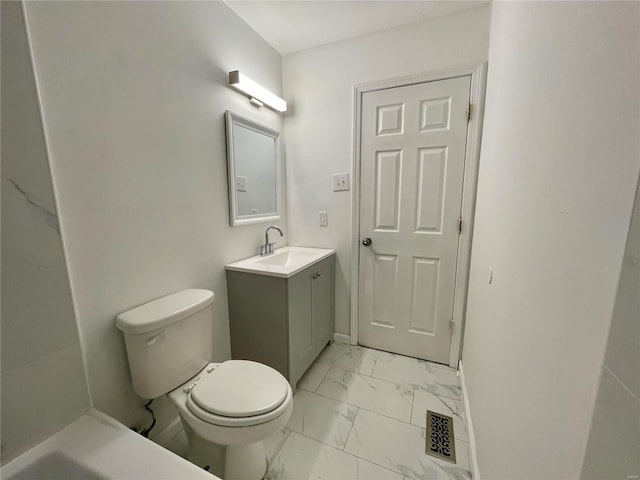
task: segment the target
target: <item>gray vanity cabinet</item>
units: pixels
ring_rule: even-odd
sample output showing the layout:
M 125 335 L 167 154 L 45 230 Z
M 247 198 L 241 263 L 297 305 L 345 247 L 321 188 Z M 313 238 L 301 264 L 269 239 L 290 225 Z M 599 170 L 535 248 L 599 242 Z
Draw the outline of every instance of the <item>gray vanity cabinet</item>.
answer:
M 294 388 L 298 381 L 332 337 L 334 332 L 334 275 L 335 255 L 332 255 L 288 278 L 283 278 L 252 273 L 227 270 L 227 277 L 232 358 L 253 360 L 272 366 L 285 376 Z

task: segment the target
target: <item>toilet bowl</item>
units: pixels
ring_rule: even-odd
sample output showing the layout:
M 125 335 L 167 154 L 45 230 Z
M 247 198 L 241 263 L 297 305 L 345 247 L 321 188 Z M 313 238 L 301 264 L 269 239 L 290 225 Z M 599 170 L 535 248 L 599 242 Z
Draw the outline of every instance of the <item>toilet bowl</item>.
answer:
M 267 462 L 262 441 L 285 425 L 292 413 L 292 392 L 289 383 L 277 370 L 259 363 L 243 360 L 231 360 L 221 363 L 211 363 L 213 338 L 212 320 L 214 292 L 201 289 L 189 289 L 163 297 L 120 314 L 116 318 L 116 326 L 123 332 L 134 391 L 142 398 L 151 399 L 167 394 L 178 410 L 188 441 L 187 458 L 203 467 L 212 467 L 220 452 L 220 445 L 226 446 L 224 480 L 260 480 L 266 474 Z
M 220 364 L 210 363 L 194 377 L 169 393 L 169 397 L 177 408 L 185 429 L 190 449 L 194 450 L 192 460 L 204 467 L 209 461 L 203 452 L 215 451 L 215 445 L 206 445 L 210 443 L 227 446 L 223 480 L 260 479 L 266 474 L 267 460 L 262 441 L 285 426 L 292 412 L 293 396 L 290 385 L 280 373 L 265 365 L 251 361 L 231 360 Z

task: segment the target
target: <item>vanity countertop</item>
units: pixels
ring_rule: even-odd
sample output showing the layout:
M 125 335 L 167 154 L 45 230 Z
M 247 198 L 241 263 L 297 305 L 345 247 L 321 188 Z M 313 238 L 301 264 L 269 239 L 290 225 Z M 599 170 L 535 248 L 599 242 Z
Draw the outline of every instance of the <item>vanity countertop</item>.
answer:
M 271 254 L 263 256 L 258 255 L 231 263 L 225 266 L 226 270 L 236 271 L 283 278 L 289 278 L 307 268 L 330 256 L 335 254 L 335 250 L 329 249 L 314 248 L 308 247 L 286 246 L 276 250 Z

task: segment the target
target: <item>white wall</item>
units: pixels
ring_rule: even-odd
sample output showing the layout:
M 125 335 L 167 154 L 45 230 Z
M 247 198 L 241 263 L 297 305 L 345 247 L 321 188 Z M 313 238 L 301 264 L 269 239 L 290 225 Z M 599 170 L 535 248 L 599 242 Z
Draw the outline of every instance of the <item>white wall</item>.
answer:
M 287 195 L 289 210 L 289 244 L 332 248 L 337 251 L 336 276 L 336 331 L 348 335 L 350 328 L 350 282 L 352 227 L 351 208 L 351 192 L 332 192 L 331 174 L 351 171 L 353 152 L 353 94 L 355 85 L 434 71 L 471 63 L 479 63 L 487 58 L 491 7 L 487 6 L 291 54 L 284 56 L 284 87 L 285 97 L 291 107 L 285 118 L 285 144 L 287 163 Z M 318 216 L 320 210 L 328 211 L 328 227 L 320 227 Z
M 54 197 L 21 6 L 20 2 L 0 2 L 1 18 L 1 72 L 2 202 L 1 274 L 2 278 L 1 410 L 1 462 L 5 463 L 77 418 L 90 407 L 69 283 L 59 230 Z
M 608 338 L 605 359 L 601 374 L 597 400 L 593 415 L 587 448 L 580 478 L 597 480 L 605 478 L 632 478 L 640 472 L 640 362 L 638 358 L 638 351 L 640 344 L 640 188 L 637 188 L 633 214 L 619 281 L 612 320 Z
M 92 397 L 96 407 L 127 424 L 148 425 L 149 417 L 132 391 L 122 335 L 114 326 L 114 317 L 120 312 L 169 293 L 194 286 L 214 290 L 214 360 L 222 360 L 230 357 L 225 263 L 254 254 L 263 237 L 265 224 L 232 228 L 228 224 L 228 209 L 224 114 L 226 108 L 282 131 L 282 117 L 267 109 L 256 110 L 245 98 L 227 86 L 227 72 L 238 69 L 277 94 L 281 91 L 281 57 L 222 2 L 26 2 L 27 23 L 33 48 L 36 75 L 39 85 L 64 238 Z M 165 399 L 156 403 L 161 419 L 158 429 L 176 413 Z M 287 240 L 276 238 L 281 246 Z
M 636 2 L 608 3 L 566 2 L 496 2 L 493 6 L 487 92 L 463 356 L 465 375 L 482 479 L 538 478 L 579 478 L 591 416 L 593 410 L 640 167 L 639 143 L 640 4 Z M 494 271 L 492 284 L 488 283 L 490 265 Z

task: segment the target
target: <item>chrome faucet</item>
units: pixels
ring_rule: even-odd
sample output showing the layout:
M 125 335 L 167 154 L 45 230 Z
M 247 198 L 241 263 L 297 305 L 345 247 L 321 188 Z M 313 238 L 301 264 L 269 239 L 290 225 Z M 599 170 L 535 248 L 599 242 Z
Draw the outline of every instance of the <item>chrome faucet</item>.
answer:
M 273 229 L 277 230 L 282 238 L 283 234 L 281 229 L 275 226 L 269 226 L 265 232 L 265 244 L 260 246 L 260 255 L 263 256 L 268 255 L 273 253 L 273 247 L 275 244 L 275 242 L 271 243 L 269 241 L 269 230 Z

